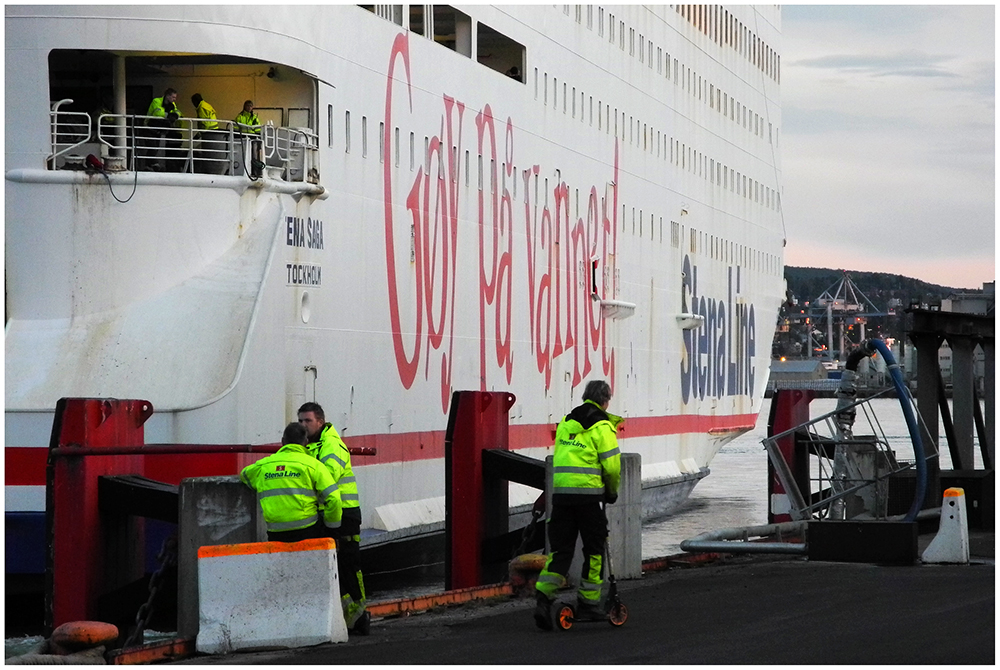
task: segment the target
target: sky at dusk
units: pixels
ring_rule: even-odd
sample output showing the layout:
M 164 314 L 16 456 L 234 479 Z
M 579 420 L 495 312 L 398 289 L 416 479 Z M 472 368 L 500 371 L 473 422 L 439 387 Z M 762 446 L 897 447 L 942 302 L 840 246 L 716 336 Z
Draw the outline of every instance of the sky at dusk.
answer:
M 911 6 L 783 5 L 782 29 L 783 201 L 787 265 L 896 273 L 951 287 L 976 288 L 995 278 L 996 227 L 995 176 L 995 8 L 991 6 Z

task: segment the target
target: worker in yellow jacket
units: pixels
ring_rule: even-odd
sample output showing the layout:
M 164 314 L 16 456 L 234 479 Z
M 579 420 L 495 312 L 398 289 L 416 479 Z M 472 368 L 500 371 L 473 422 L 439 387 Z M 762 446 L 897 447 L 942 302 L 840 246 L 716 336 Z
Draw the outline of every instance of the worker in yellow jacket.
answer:
M 306 452 L 306 429 L 299 422 L 287 425 L 282 438 L 282 447 L 275 453 L 244 468 L 240 475 L 241 481 L 256 491 L 264 515 L 269 541 L 295 542 L 305 539 L 329 537 L 330 531 L 340 527 L 342 520 L 342 506 L 339 489 L 326 467 Z M 319 523 L 319 510 L 318 501 L 322 501 L 323 523 Z
M 351 463 L 350 452 L 333 425 L 326 422 L 323 408 L 316 402 L 307 402 L 298 409 L 298 416 L 301 424 L 308 430 L 308 452 L 326 466 L 339 488 L 343 509 L 343 521 L 340 527 L 330 534 L 337 540 L 340 575 L 342 606 L 348 627 L 362 634 L 368 634 L 370 617 L 366 609 L 366 597 L 360 562 L 360 531 L 362 518 L 357 484 Z
M 552 626 L 550 614 L 555 592 L 566 584 L 566 577 L 574 554 L 577 535 L 581 537 L 584 557 L 581 579 L 577 596 L 577 618 L 600 618 L 605 615 L 600 609 L 604 550 L 608 534 L 607 521 L 602 503 L 612 504 L 616 501 L 620 483 L 620 450 L 617 443 L 616 430 L 622 419 L 607 412 L 612 395 L 610 387 L 604 380 L 591 380 L 585 387 L 582 404 L 571 411 L 558 425 L 554 449 L 552 510 L 548 526 L 549 541 L 552 551 L 536 582 L 537 600 L 534 616 L 539 627 L 548 631 Z

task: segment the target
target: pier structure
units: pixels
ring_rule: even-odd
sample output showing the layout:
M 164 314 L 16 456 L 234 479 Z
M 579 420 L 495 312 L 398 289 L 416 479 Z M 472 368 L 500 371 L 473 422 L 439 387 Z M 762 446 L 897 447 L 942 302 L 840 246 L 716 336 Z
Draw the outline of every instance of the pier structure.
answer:
M 990 314 L 979 314 L 912 307 L 906 310 L 913 322 L 907 335 L 917 350 L 917 405 L 921 420 L 924 441 L 928 452 L 928 501 L 940 496 L 941 474 L 938 459 L 932 457 L 939 452 L 939 428 L 943 427 L 954 470 L 962 476 L 984 481 L 992 499 L 992 476 L 995 460 L 995 368 L 994 317 Z M 946 340 L 952 350 L 952 406 L 948 407 L 937 350 Z M 976 388 L 974 369 L 974 349 L 981 348 L 985 357 L 984 410 L 980 408 L 980 398 Z M 975 462 L 975 440 L 978 436 L 983 467 L 977 470 Z

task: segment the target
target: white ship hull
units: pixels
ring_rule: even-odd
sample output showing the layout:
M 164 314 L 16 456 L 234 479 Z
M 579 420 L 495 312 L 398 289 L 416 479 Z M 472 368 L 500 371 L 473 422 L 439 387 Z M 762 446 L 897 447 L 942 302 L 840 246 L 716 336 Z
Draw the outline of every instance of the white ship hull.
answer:
M 157 409 L 145 428 L 148 443 L 273 443 L 304 401 L 319 401 L 350 446 L 376 446 L 378 455 L 354 459 L 366 525 L 390 529 L 393 505 L 443 497 L 443 443 L 450 397 L 455 390 L 505 390 L 518 397 L 510 417 L 511 447 L 539 459 L 551 451 L 552 427 L 577 403 L 586 380 L 605 377 L 613 386 L 612 411 L 626 416 L 621 449 L 642 454 L 644 480 L 693 484 L 725 441 L 753 426 L 764 396 L 774 319 L 783 294 L 777 9 L 688 7 L 470 6 L 425 17 L 417 6 L 376 6 L 387 19 L 359 7 L 166 7 L 6 7 L 6 441 L 9 463 L 47 445 L 53 408 L 60 396 L 143 398 Z M 50 103 L 82 94 L 93 80 L 113 94 L 116 115 L 144 115 L 148 98 L 174 86 L 186 117 L 195 116 L 188 96 L 200 91 L 224 119 L 233 119 L 247 97 L 281 126 L 303 127 L 316 141 L 252 179 L 240 160 L 219 175 L 125 170 L 109 177 L 66 169 L 51 130 Z M 7 513 L 44 510 L 43 483 L 29 479 L 7 486 Z M 419 32 L 449 21 L 451 33 L 430 40 Z M 519 80 L 506 75 L 505 59 L 519 68 Z M 529 492 L 515 492 L 512 503 L 529 502 Z

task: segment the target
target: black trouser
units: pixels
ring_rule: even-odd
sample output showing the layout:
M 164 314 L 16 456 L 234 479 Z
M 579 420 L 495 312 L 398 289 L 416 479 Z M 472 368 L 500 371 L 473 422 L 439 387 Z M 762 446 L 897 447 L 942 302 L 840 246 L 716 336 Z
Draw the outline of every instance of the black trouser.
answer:
M 604 548 L 608 533 L 606 517 L 599 500 L 577 504 L 554 504 L 547 530 L 552 552 L 539 578 L 538 589 L 551 599 L 559 584 L 567 575 L 574 555 L 577 535 L 582 538 L 583 563 L 581 571 L 580 595 L 585 599 L 595 601 L 599 598 L 600 586 L 602 582 Z M 561 579 L 556 579 L 553 575 L 558 575 Z
M 303 540 L 329 537 L 327 530 L 321 523 L 316 523 L 306 528 L 288 531 L 268 531 L 267 536 L 269 541 L 287 542 L 298 542 Z
M 343 509 L 341 526 L 337 529 L 332 529 L 331 535 L 337 542 L 338 563 L 341 594 L 348 593 L 355 602 L 360 602 L 365 599 L 361 578 L 360 553 L 360 546 L 359 539 L 361 524 L 361 512 L 359 507 L 352 507 Z

